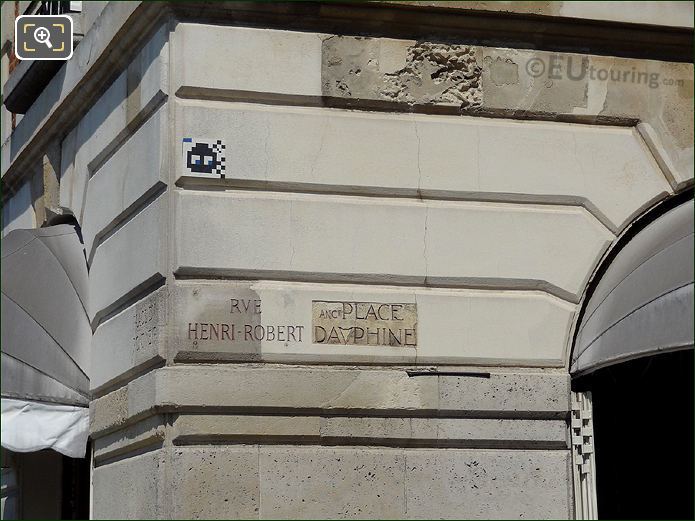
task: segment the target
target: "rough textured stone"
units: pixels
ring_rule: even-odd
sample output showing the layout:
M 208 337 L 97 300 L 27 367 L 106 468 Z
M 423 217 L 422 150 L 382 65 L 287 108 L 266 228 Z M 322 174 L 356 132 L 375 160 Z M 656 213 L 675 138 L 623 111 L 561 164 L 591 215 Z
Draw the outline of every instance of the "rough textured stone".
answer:
M 94 460 L 98 464 L 107 459 L 111 459 L 120 455 L 154 445 L 161 446 L 165 436 L 165 425 L 164 418 L 159 415 L 149 417 L 145 420 L 110 434 L 94 439 L 93 443 L 94 451 Z
M 257 447 L 176 447 L 172 449 L 171 466 L 171 519 L 250 519 L 259 517 L 260 493 L 258 464 L 259 458 Z
M 93 519 L 152 519 L 161 518 L 164 511 L 163 493 L 165 489 L 163 451 L 158 450 L 140 455 L 132 455 L 126 459 L 100 466 L 94 469 L 93 478 Z
M 404 514 L 404 470 L 405 458 L 401 451 L 312 447 L 282 448 L 260 448 L 259 472 L 261 483 L 261 518 L 340 518 L 376 518 L 380 519 L 399 518 Z
M 193 415 L 179 414 L 173 422 L 174 434 L 174 440 L 180 443 L 188 443 L 200 441 L 221 440 L 254 440 L 263 441 L 262 438 L 272 439 L 318 440 L 320 433 L 321 418 L 317 416 L 277 416 L 273 415 L 261 416 L 222 415 L 200 414 Z
M 572 517 L 572 507 L 569 494 L 571 480 L 568 451 L 481 451 L 452 449 L 409 451 L 405 453 L 407 509 L 405 513 L 406 518 L 499 519 L 521 518 L 538 519 L 568 519 Z
M 374 39 L 363 45 L 360 37 L 337 36 L 324 39 L 322 46 L 322 92 L 327 96 L 361 98 L 366 92 L 368 98 L 408 104 L 437 103 L 467 108 L 480 106 L 482 100 L 478 49 L 464 45 L 423 42 L 413 43 L 406 46 L 402 41 L 386 39 Z
M 548 372 L 512 373 L 496 372 L 491 374 L 489 379 L 481 379 L 452 376 L 439 376 L 439 408 L 444 411 L 491 410 L 511 412 L 524 411 L 531 413 L 544 412 L 564 417 L 569 409 L 570 381 L 569 375 L 561 372 Z
M 565 418 L 569 410 L 569 375 L 558 370 L 541 372 L 537 370 L 476 368 L 472 376 L 470 368 L 461 368 L 462 375 L 431 375 L 409 376 L 403 368 L 384 369 L 324 367 L 258 366 L 242 364 L 222 366 L 179 366 L 156 369 L 130 382 L 126 385 L 92 402 L 90 427 L 93 435 L 115 429 L 129 421 L 151 414 L 155 408 L 196 410 L 210 407 L 259 412 L 302 411 L 301 414 L 316 414 L 321 411 L 333 414 L 375 412 L 400 416 L 452 415 L 463 416 L 473 413 L 491 418 Z M 446 368 L 448 373 L 457 368 Z
M 128 405 L 128 393 L 129 389 L 127 385 L 114 391 L 103 397 L 93 400 L 90 404 L 90 432 L 98 432 L 106 429 L 120 426 L 125 423 L 130 416 Z
M 173 422 L 175 444 L 191 444 L 231 442 L 260 443 L 282 442 L 299 444 L 310 443 L 329 445 L 358 445 L 431 446 L 516 447 L 567 448 L 567 426 L 564 420 L 479 419 L 475 418 L 410 418 L 388 417 L 306 416 L 279 416 L 179 414 Z

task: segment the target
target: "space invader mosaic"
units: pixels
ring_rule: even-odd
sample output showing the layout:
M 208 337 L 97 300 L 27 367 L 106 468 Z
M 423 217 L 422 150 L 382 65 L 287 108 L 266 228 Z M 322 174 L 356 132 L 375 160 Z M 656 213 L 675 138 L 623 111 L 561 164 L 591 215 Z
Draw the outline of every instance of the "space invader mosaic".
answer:
M 184 175 L 191 175 L 201 177 L 225 179 L 226 160 L 225 156 L 226 144 L 221 140 L 200 139 L 187 137 L 182 139 L 183 151 L 183 157 Z

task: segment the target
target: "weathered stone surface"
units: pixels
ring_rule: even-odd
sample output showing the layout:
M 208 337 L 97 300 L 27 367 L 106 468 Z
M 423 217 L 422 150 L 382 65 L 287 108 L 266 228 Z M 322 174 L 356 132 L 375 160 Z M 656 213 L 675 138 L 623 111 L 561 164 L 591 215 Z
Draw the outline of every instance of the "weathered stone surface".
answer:
M 317 344 L 332 345 L 353 345 L 368 346 L 417 347 L 417 303 L 362 301 L 353 298 L 334 301 L 312 300 L 312 342 Z
M 179 414 L 173 422 L 173 439 L 178 443 L 191 443 L 222 440 L 245 440 L 250 443 L 263 442 L 263 438 L 270 440 L 282 440 L 304 441 L 309 440 L 318 441 L 320 434 L 321 418 L 317 416 L 285 416 L 267 415 L 261 416 L 243 415 L 223 415 L 201 414 L 191 415 Z
M 577 300 L 595 264 L 613 235 L 582 208 L 451 201 L 424 201 L 335 196 L 243 192 L 203 193 L 186 191 L 177 194 L 177 233 L 179 237 L 176 265 L 180 273 L 199 273 L 284 278 L 289 274 L 310 274 L 312 280 L 423 284 L 458 286 L 482 285 L 500 288 L 543 289 L 571 301 Z M 464 255 L 465 251 L 475 251 L 476 255 Z M 550 251 L 554 262 L 546 261 Z M 196 214 L 196 219 L 182 217 Z
M 536 444 L 544 447 L 567 448 L 567 428 L 565 420 L 527 420 L 448 418 L 372 418 L 328 417 L 322 418 L 320 431 L 321 437 L 334 441 L 338 440 L 359 442 L 366 445 L 386 443 L 403 444 L 415 443 L 436 446 L 484 446 L 488 447 L 501 446 L 528 446 Z
M 388 286 L 343 285 L 290 282 L 192 282 L 180 281 L 175 288 L 170 343 L 174 357 L 179 360 L 228 360 L 304 362 L 401 363 L 475 363 L 562 366 L 565 362 L 566 337 L 576 306 L 541 292 L 419 288 L 399 288 Z M 314 332 L 312 309 L 316 300 L 342 302 L 396 302 L 417 304 L 417 347 L 405 345 L 405 334 L 401 337 L 402 345 L 362 345 L 314 343 L 326 336 L 321 330 Z
M 404 471 L 405 457 L 402 451 L 313 447 L 260 448 L 259 471 L 261 482 L 261 503 L 260 516 L 264 518 L 360 518 L 400 518 L 404 512 Z
M 569 376 L 561 371 L 511 370 L 476 368 L 474 373 L 490 373 L 465 376 L 472 370 L 462 368 L 463 375 L 433 375 L 409 376 L 404 369 L 379 369 L 357 368 L 232 365 L 222 366 L 189 365 L 156 369 L 118 389 L 92 402 L 90 430 L 94 435 L 114 429 L 133 419 L 147 416 L 155 408 L 184 408 L 191 410 L 214 407 L 257 412 L 265 410 L 277 413 L 283 409 L 310 414 L 320 412 L 358 414 L 365 411 L 379 411 L 380 415 L 416 416 L 444 414 L 460 416 L 473 412 L 479 417 L 502 418 L 537 418 L 554 419 L 565 418 L 569 409 Z
M 102 397 L 95 399 L 90 402 L 90 432 L 98 432 L 123 425 L 133 414 L 129 411 L 128 396 L 129 388 L 127 385 L 117 389 Z
M 322 62 L 322 90 L 324 95 L 339 97 L 362 97 L 365 92 L 370 99 L 409 104 L 435 103 L 467 108 L 480 106 L 482 101 L 480 56 L 478 48 L 464 45 L 422 42 L 406 45 L 403 40 L 379 39 L 370 39 L 366 46 L 362 41 L 363 37 L 335 36 L 323 39 L 321 52 Z
M 93 519 L 155 519 L 163 517 L 164 505 L 163 494 L 166 489 L 164 469 L 164 451 L 158 450 L 140 455 L 132 455 L 128 458 L 94 468 L 93 476 Z
M 266 443 L 281 441 L 288 443 L 311 443 L 329 445 L 343 444 L 348 445 L 439 446 L 486 447 L 512 447 L 567 448 L 567 425 L 565 420 L 480 419 L 476 418 L 440 418 L 317 416 L 237 415 L 179 414 L 173 422 L 173 437 L 175 444 L 180 445 L 223 442 Z M 114 437 L 117 433 L 108 436 Z
M 572 505 L 570 497 L 571 481 L 569 451 L 481 451 L 458 449 L 405 451 L 407 509 L 404 517 L 416 519 L 420 518 L 485 519 L 523 518 L 536 519 L 572 519 Z
M 364 103 L 396 101 L 416 105 L 453 106 L 457 109 L 556 119 L 643 121 L 657 128 L 665 151 L 683 179 L 692 179 L 692 146 L 693 122 L 687 117 L 693 106 L 693 65 L 633 59 L 552 53 L 543 51 L 492 48 L 398 40 L 220 27 L 194 27 L 183 23 L 177 35 L 183 41 L 192 62 L 208 49 L 230 48 L 224 66 L 234 67 L 234 75 L 199 73 L 189 66 L 177 73 L 176 87 L 186 87 L 186 97 L 197 97 L 200 88 L 217 89 L 215 96 L 231 99 L 242 90 L 253 96 L 267 97 L 276 94 L 310 97 L 306 102 L 317 103 L 318 94 Z M 286 72 L 272 79 L 260 76 L 246 49 L 274 47 L 269 69 Z M 631 76 L 633 72 L 657 76 L 657 87 Z M 620 80 L 605 79 L 599 72 L 621 71 Z M 206 31 L 205 37 L 195 37 L 196 32 Z M 221 79 L 233 76 L 232 82 Z
M 167 323 L 167 289 L 161 288 L 123 311 L 99 326 L 94 333 L 92 344 L 92 369 L 90 373 L 90 385 L 94 391 L 109 383 L 116 383 L 119 379 L 128 379 L 130 374 L 143 367 L 160 362 L 165 358 L 164 347 L 164 330 Z
M 130 452 L 154 445 L 159 447 L 163 443 L 165 436 L 165 421 L 163 417 L 159 415 L 155 415 L 148 418 L 143 421 L 127 427 L 123 429 L 96 439 L 93 441 L 94 453 L 94 460 L 98 464 L 107 459 L 113 458 L 125 453 Z
M 506 411 L 509 413 L 526 411 L 532 414 L 543 412 L 562 418 L 569 409 L 570 381 L 569 375 L 561 372 L 544 372 L 515 373 L 493 372 L 488 379 L 481 379 L 452 376 L 439 376 L 439 408 L 443 411 L 484 410 Z
M 259 457 L 257 447 L 175 447 L 171 449 L 170 497 L 172 501 L 170 514 L 172 519 L 250 519 L 259 517 L 260 491 L 258 466 Z

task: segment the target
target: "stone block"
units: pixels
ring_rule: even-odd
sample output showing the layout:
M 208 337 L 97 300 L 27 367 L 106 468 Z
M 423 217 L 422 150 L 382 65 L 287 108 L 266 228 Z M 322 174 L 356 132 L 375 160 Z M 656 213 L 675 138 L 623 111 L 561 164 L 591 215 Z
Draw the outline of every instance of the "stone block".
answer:
M 388 450 L 317 447 L 264 447 L 260 450 L 259 469 L 261 502 L 260 517 L 273 519 L 284 518 L 295 519 L 304 518 L 339 519 L 401 519 L 405 512 L 404 479 L 405 455 L 399 450 Z
M 165 507 L 163 496 L 166 489 L 164 469 L 164 450 L 156 450 L 140 455 L 132 455 L 126 459 L 95 467 L 93 474 L 93 519 L 154 519 L 161 518 Z
M 554 372 L 510 372 L 496 371 L 490 373 L 490 378 L 477 378 L 458 376 L 439 376 L 439 407 L 441 411 L 453 412 L 458 411 L 495 411 L 504 415 L 522 415 L 534 417 L 548 417 L 565 418 L 569 410 L 570 384 L 569 375 L 560 371 Z
M 117 428 L 125 424 L 130 417 L 128 397 L 130 388 L 126 385 L 115 390 L 104 396 L 94 399 L 90 403 L 90 433 L 93 435 L 111 429 Z
M 540 447 L 567 448 L 567 426 L 564 420 L 481 419 L 473 418 L 383 418 L 361 417 L 327 417 L 321 419 L 321 437 L 334 443 L 339 440 L 344 443 L 369 445 L 374 444 L 393 444 L 399 446 L 411 445 L 481 447 Z
M 315 441 L 319 440 L 321 419 L 317 416 L 286 416 L 266 415 L 262 416 L 246 415 L 223 415 L 201 414 L 191 415 L 179 414 L 173 422 L 173 434 L 176 444 L 214 442 L 230 440 L 254 442 L 274 440 Z
M 87 190 L 82 228 L 88 258 L 103 236 L 125 219 L 137 212 L 148 199 L 164 189 L 168 175 L 167 136 L 167 111 L 165 105 L 152 115 L 99 169 L 89 180 Z
M 291 414 L 310 415 L 321 414 L 332 415 L 350 413 L 354 415 L 378 412 L 380 416 L 438 416 L 534 419 L 566 419 L 569 409 L 569 376 L 558 371 L 476 368 L 474 375 L 469 368 L 461 368 L 462 375 L 424 375 L 411 376 L 403 369 L 385 369 L 320 367 L 232 365 L 179 365 L 154 370 L 131 381 L 126 385 L 93 401 L 91 405 L 91 431 L 93 435 L 113 430 L 125 424 L 152 414 L 154 410 L 193 410 L 214 407 L 245 413 L 296 411 Z M 229 424 L 223 423 L 220 428 L 227 429 Z
M 157 403 L 186 405 L 195 407 L 213 406 L 259 410 L 266 409 L 304 409 L 310 411 L 324 410 L 336 412 L 374 409 L 384 411 L 436 410 L 438 399 L 436 378 L 409 378 L 405 371 L 389 370 L 364 370 L 329 368 L 273 367 L 254 368 L 231 366 L 181 366 L 157 370 Z
M 140 422 L 117 431 L 98 438 L 93 439 L 94 455 L 94 461 L 98 464 L 105 460 L 117 457 L 125 453 L 141 450 L 145 447 L 157 446 L 161 446 L 165 437 L 165 423 L 164 418 L 160 415 L 154 415 Z
M 161 288 L 153 293 L 138 301 L 115 316 L 100 325 L 94 333 L 92 343 L 92 369 L 90 375 L 90 384 L 93 390 L 98 390 L 103 386 L 129 379 L 131 375 L 148 366 L 160 362 L 165 358 L 164 349 L 164 332 L 167 321 L 167 288 Z
M 181 445 L 219 444 L 225 442 L 268 444 L 272 443 L 338 445 L 380 445 L 402 447 L 416 446 L 445 447 L 514 448 L 567 448 L 567 423 L 563 420 L 544 420 L 414 417 L 324 416 L 235 415 L 179 414 L 173 422 L 174 444 Z
M 174 92 L 183 87 L 291 94 L 320 97 L 321 93 L 320 75 L 321 59 L 321 43 L 323 35 L 303 32 L 271 30 L 261 30 L 250 28 L 200 24 L 180 23 L 176 28 L 173 38 L 180 66 L 173 72 Z M 223 61 L 217 58 L 224 55 Z M 203 59 L 207 55 L 211 59 Z
M 180 273 L 267 278 L 304 277 L 316 282 L 325 281 L 424 284 L 455 286 L 492 286 L 497 288 L 542 289 L 570 301 L 577 301 L 598 259 L 614 236 L 582 208 L 457 201 L 424 201 L 405 199 L 232 191 L 223 193 L 184 192 L 177 194 L 177 241 L 176 266 Z
M 259 461 L 258 447 L 241 446 L 237 447 L 172 447 L 170 479 L 171 495 L 171 519 L 258 519 L 260 506 Z
M 405 451 L 405 493 L 407 497 L 407 510 L 403 517 L 413 519 L 505 519 L 518 518 L 541 519 L 569 519 L 573 517 L 571 497 L 572 481 L 570 470 L 570 452 L 565 450 L 536 451 L 514 450 L 479 451 L 472 449 L 422 449 Z
M 121 227 L 117 228 L 107 239 L 102 242 L 94 255 L 90 270 L 90 290 L 89 315 L 92 320 L 107 316 L 114 307 L 125 303 L 139 292 L 144 290 L 159 278 L 164 277 L 166 272 L 165 264 L 167 243 L 167 199 L 159 197 L 139 213 Z
M 234 152 L 228 153 L 226 177 L 236 184 L 272 188 L 295 187 L 300 190 L 331 191 L 393 195 L 401 194 L 460 199 L 490 199 L 582 204 L 613 230 L 620 229 L 646 205 L 672 189 L 632 128 L 413 114 L 371 113 L 326 109 L 183 101 L 177 104 L 178 143 L 184 137 L 207 137 L 225 140 Z M 182 172 L 180 153 L 177 157 L 177 172 Z

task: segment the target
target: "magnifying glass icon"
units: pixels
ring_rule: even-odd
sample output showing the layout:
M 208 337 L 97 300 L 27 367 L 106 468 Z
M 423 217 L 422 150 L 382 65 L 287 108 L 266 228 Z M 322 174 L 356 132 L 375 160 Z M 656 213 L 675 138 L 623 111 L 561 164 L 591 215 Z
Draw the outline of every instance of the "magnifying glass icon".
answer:
M 50 42 L 50 34 L 49 30 L 44 27 L 38 27 L 34 32 L 34 37 L 37 42 L 44 44 L 51 50 L 53 46 Z

